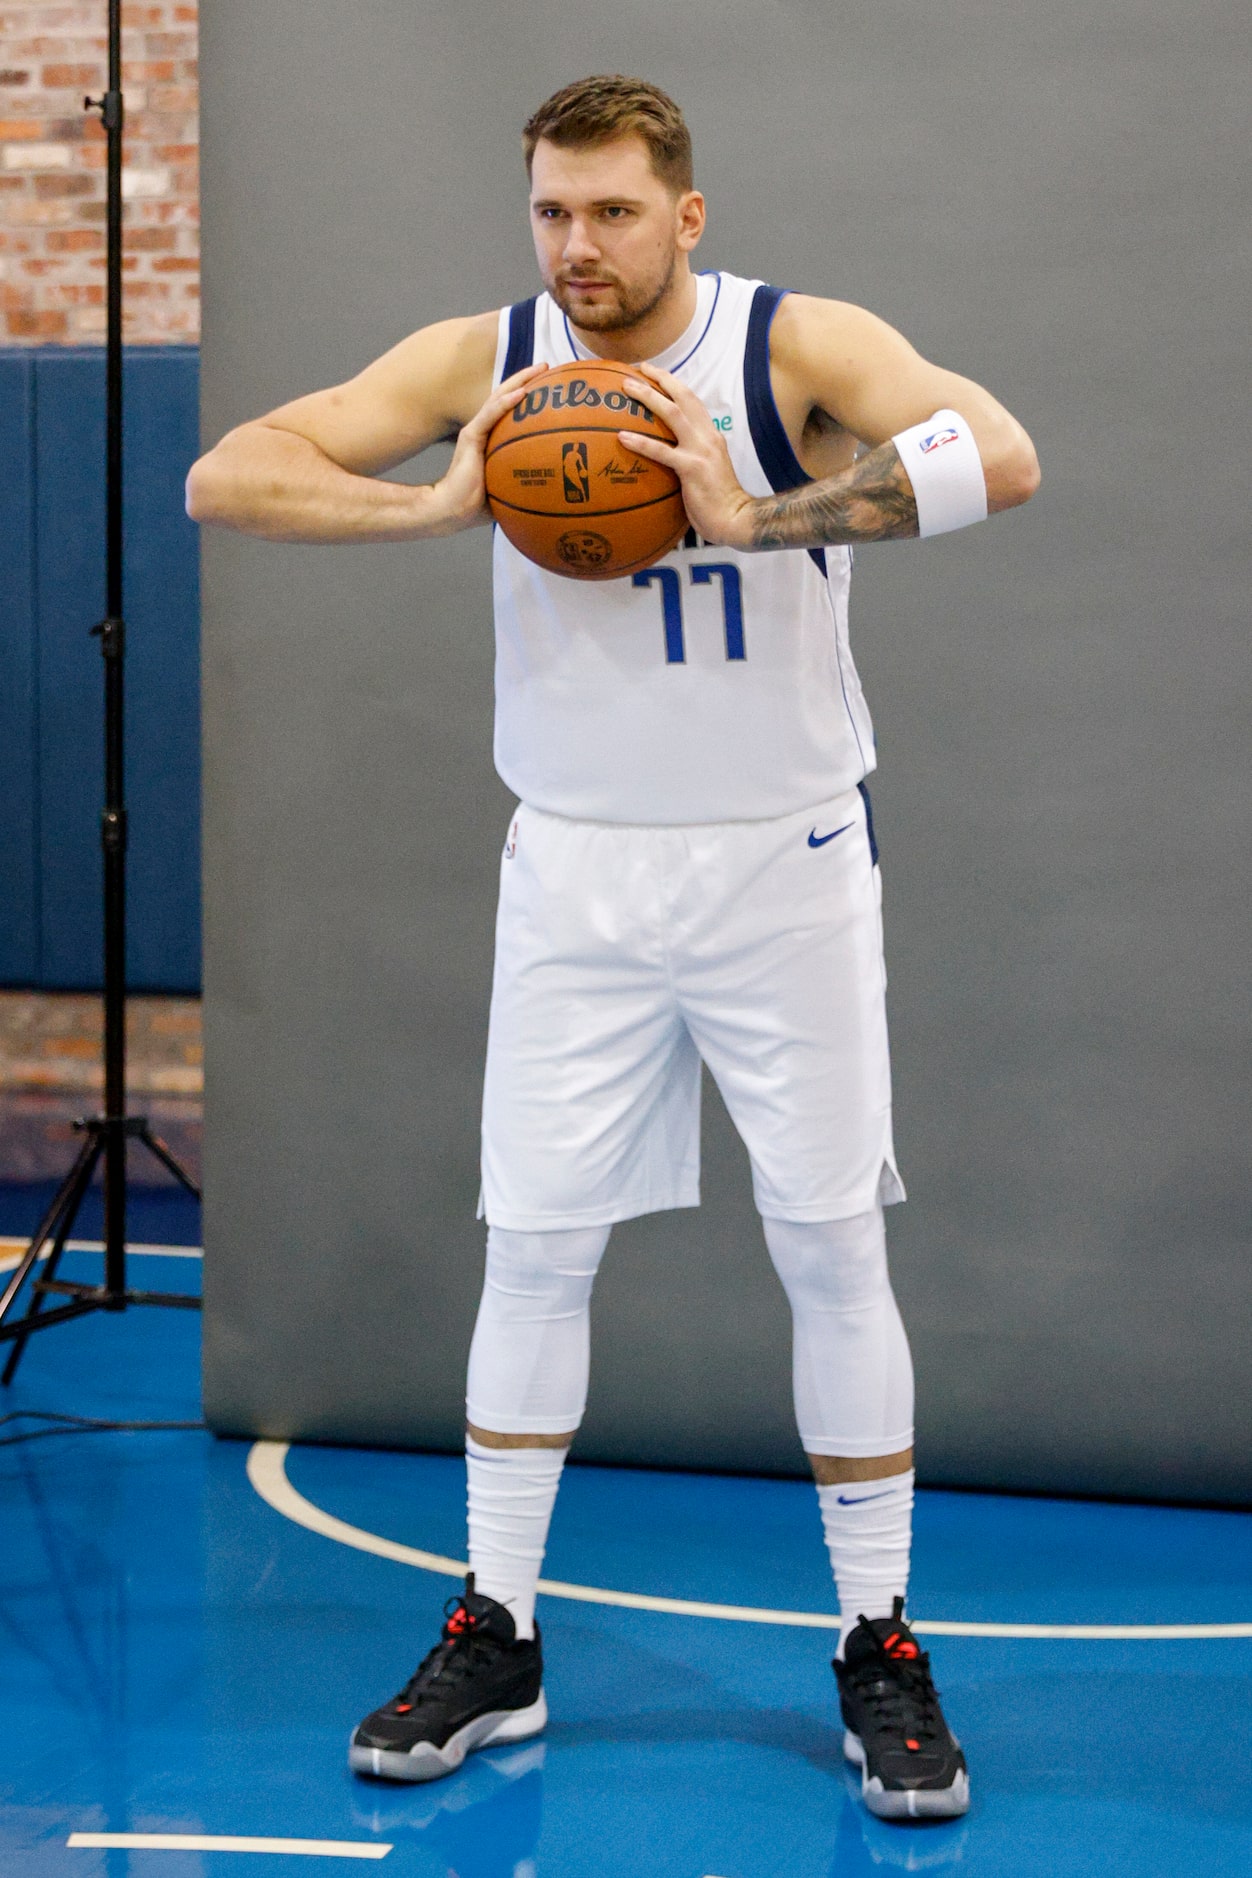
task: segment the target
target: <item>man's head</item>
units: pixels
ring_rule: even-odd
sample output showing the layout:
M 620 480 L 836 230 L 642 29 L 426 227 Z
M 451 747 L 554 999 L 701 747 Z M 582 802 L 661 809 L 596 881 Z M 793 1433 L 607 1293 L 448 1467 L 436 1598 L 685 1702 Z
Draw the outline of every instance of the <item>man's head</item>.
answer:
M 525 126 L 523 143 L 531 185 L 532 224 L 541 274 L 551 295 L 576 324 L 590 331 L 615 332 L 638 324 L 664 302 L 687 271 L 686 257 L 699 240 L 704 224 L 703 198 L 692 189 L 691 138 L 678 106 L 654 85 L 622 76 L 599 76 L 568 85 L 544 103 Z

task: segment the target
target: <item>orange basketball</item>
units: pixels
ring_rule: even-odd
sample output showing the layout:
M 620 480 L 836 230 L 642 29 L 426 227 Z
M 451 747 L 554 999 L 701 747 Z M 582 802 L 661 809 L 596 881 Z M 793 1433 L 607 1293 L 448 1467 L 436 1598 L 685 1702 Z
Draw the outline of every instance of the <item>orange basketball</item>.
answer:
M 637 456 L 620 443 L 617 432 L 624 427 L 673 442 L 672 430 L 621 388 L 630 367 L 596 359 L 557 367 L 530 381 L 521 400 L 493 427 L 486 449 L 486 492 L 491 513 L 515 548 L 548 571 L 583 580 L 609 580 L 649 566 L 675 546 L 688 526 L 678 477 L 668 467 Z

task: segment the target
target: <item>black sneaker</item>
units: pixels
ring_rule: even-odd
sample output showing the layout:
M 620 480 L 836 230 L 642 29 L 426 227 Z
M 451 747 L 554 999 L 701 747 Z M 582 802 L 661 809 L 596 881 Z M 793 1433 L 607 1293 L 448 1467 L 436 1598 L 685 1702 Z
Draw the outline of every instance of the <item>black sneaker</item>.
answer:
M 949 1818 L 965 1814 L 969 1805 L 969 1779 L 963 1754 L 944 1719 L 931 1675 L 928 1655 L 922 1651 L 903 1619 L 903 1598 L 896 1598 L 892 1618 L 868 1620 L 862 1616 L 845 1641 L 844 1661 L 834 1660 L 845 1732 L 844 1756 L 862 1769 L 862 1795 L 870 1812 L 887 1819 Z
M 542 1656 L 538 1625 L 533 1640 L 516 1640 L 513 1616 L 501 1603 L 475 1593 L 473 1573 L 467 1576 L 464 1597 L 448 1601 L 441 1642 L 428 1653 L 400 1694 L 365 1718 L 350 1737 L 349 1764 L 355 1772 L 410 1782 L 429 1781 L 454 1772 L 472 1750 L 538 1734 L 547 1723 L 547 1710 L 542 1688 Z

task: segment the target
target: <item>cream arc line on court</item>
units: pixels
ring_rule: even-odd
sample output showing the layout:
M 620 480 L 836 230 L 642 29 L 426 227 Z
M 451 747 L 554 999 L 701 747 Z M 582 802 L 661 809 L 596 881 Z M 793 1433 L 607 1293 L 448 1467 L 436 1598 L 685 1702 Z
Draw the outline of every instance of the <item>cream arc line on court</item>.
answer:
M 305 1529 L 346 1546 L 438 1575 L 463 1579 L 468 1569 L 467 1562 L 415 1548 L 356 1527 L 313 1504 L 292 1485 L 285 1468 L 291 1443 L 261 1440 L 251 1446 L 246 1463 L 248 1480 L 261 1499 L 275 1511 Z M 1023 1640 L 1149 1642 L 1252 1639 L 1252 1622 L 1120 1625 L 1001 1623 L 909 1618 L 915 1634 Z M 540 1578 L 538 1588 L 541 1594 L 569 1601 L 703 1619 L 839 1631 L 840 1619 L 831 1613 L 780 1610 L 664 1597 Z

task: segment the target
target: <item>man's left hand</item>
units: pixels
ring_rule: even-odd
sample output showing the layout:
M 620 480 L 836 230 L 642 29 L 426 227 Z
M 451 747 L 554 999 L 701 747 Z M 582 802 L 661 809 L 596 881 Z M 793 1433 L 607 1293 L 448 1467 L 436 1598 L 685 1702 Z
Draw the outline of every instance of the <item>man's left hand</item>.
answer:
M 708 544 L 746 550 L 754 546 L 750 516 L 753 500 L 738 482 L 725 442 L 700 397 L 671 374 L 649 365 L 632 365 L 623 388 L 668 425 L 677 440 L 672 444 L 627 429 L 618 433 L 623 443 L 638 455 L 671 467 L 681 479 L 684 506 L 692 525 Z

